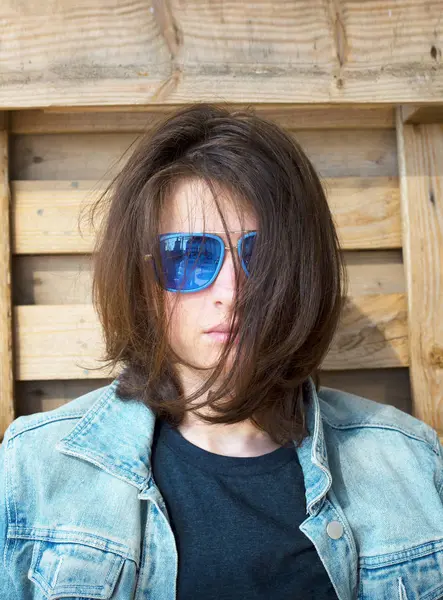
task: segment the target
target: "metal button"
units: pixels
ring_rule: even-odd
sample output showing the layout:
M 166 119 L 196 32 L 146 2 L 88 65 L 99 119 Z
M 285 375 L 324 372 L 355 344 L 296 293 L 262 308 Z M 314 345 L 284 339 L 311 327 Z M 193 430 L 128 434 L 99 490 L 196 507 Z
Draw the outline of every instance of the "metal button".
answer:
M 328 535 L 333 539 L 339 539 L 343 534 L 343 525 L 338 521 L 331 521 L 327 526 L 326 530 L 327 530 Z

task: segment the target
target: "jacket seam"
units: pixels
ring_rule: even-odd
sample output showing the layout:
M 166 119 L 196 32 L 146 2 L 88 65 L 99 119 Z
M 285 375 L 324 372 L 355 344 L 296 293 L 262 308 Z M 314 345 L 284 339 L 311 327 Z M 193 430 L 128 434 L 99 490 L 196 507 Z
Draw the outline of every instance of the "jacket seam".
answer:
M 56 530 L 56 535 L 51 535 L 52 529 L 41 527 L 26 527 L 15 526 L 12 535 L 18 539 L 31 540 L 35 542 L 50 542 L 55 544 L 60 543 L 60 544 L 67 543 L 87 546 L 101 551 L 116 554 L 126 559 L 131 560 L 137 563 L 137 558 L 129 550 L 126 544 L 121 543 L 105 537 L 94 534 L 85 534 L 82 530 L 74 531 Z
M 89 450 L 86 455 L 77 453 L 77 448 L 65 440 L 64 443 L 63 454 L 69 456 L 79 457 L 86 460 L 99 467 L 112 476 L 132 485 L 134 485 L 141 490 L 147 479 L 136 473 L 134 473 L 123 466 L 120 466 L 120 470 L 124 473 L 120 476 L 119 473 L 109 468 L 106 462 L 107 456 L 103 454 Z M 57 448 L 58 444 L 55 447 L 60 450 L 60 448 Z
M 12 438 L 8 436 L 8 440 L 4 440 L 5 446 L 4 462 L 5 466 L 5 493 L 6 515 L 6 534 L 5 545 L 3 555 L 3 565 L 6 572 L 7 568 L 7 561 L 6 563 L 8 545 L 10 542 L 7 534 L 12 523 L 11 519 L 13 510 L 15 514 L 15 519 L 17 522 L 17 511 L 11 491 L 13 488 L 11 462 L 10 450 L 12 449 Z M 15 540 L 12 548 L 11 557 L 14 554 L 17 541 Z
M 12 440 L 21 434 L 52 422 L 56 422 L 61 421 L 81 418 L 85 413 L 85 411 L 79 411 L 75 413 L 71 413 L 63 415 L 52 416 L 34 423 L 30 423 L 24 426 L 17 431 L 13 430 L 10 431 L 10 438 L 8 438 Z
M 331 427 L 335 429 L 340 430 L 356 428 L 378 428 L 387 429 L 399 432 L 405 435 L 418 441 L 424 442 L 434 453 L 438 455 L 438 449 L 436 448 L 436 444 L 432 445 L 428 440 L 420 435 L 414 433 L 403 429 L 401 427 L 381 422 L 372 422 L 368 423 L 362 422 L 356 422 L 344 425 L 339 425 L 331 423 L 323 414 L 322 419 Z
M 435 431 L 436 446 L 437 460 L 437 473 L 439 470 L 441 481 L 438 488 L 438 493 L 443 502 L 443 446 L 440 441 L 437 431 Z
M 66 444 L 70 444 L 71 438 L 84 430 L 93 420 L 96 416 L 108 402 L 112 395 L 113 395 L 119 379 L 115 379 L 103 392 L 86 411 L 82 413 L 81 427 L 76 431 L 79 424 L 77 424 L 73 429 L 64 439 Z
M 36 422 L 23 426 L 24 427 L 16 432 L 11 426 L 10 431 L 11 439 L 24 432 L 38 427 L 45 424 L 56 421 L 60 421 L 68 419 L 82 418 L 96 403 L 102 404 L 104 400 L 102 396 L 106 396 L 106 401 L 111 396 L 118 384 L 118 376 L 112 383 L 107 386 L 104 386 L 101 393 L 98 397 L 94 399 L 92 405 L 84 409 L 59 415 L 50 415 L 45 418 L 43 417 Z M 86 393 L 84 396 L 79 396 L 76 400 L 87 395 Z M 12 422 L 13 427 L 16 421 Z
M 67 435 L 64 439 L 66 444 L 70 444 L 71 438 L 84 430 L 93 420 L 97 414 L 108 401 L 111 394 L 113 390 L 108 390 L 106 395 L 100 396 L 88 410 L 82 414 L 82 420 L 80 428 L 78 428 L 78 423 Z

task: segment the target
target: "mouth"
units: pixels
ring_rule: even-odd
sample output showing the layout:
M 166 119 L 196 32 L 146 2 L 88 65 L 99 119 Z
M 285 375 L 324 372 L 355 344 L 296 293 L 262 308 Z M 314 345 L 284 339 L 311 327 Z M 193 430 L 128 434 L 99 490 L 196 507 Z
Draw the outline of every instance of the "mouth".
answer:
M 215 342 L 220 343 L 226 343 L 229 337 L 229 332 L 227 331 L 213 331 L 209 332 L 206 332 L 205 335 L 210 339 Z M 236 338 L 234 342 L 236 345 L 238 342 L 238 338 Z
M 207 332 L 205 335 L 209 336 L 209 338 L 215 341 L 220 342 L 226 342 L 229 336 L 229 332 L 217 331 L 210 331 L 212 332 Z

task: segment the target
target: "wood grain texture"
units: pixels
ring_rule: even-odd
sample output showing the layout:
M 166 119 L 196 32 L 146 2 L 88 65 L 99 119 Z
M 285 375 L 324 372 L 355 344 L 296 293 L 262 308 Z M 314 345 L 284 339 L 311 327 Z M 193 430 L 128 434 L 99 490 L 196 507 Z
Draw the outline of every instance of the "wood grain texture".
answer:
M 12 246 L 14 254 L 37 254 L 86 253 L 91 251 L 95 236 L 93 230 L 87 220 L 87 207 L 104 188 L 92 181 L 56 181 L 11 181 L 11 190 L 13 201 L 13 223 Z M 343 249 L 385 249 L 401 247 L 401 229 L 398 178 L 394 177 L 340 177 L 336 178 L 326 178 L 323 182 L 341 243 Z M 99 226 L 100 220 L 93 224 L 95 228 Z
M 14 306 L 15 328 L 15 344 L 17 352 L 17 380 L 26 380 L 77 379 L 113 377 L 116 373 L 102 369 L 97 360 L 103 349 L 102 334 L 93 305 L 75 305 L 43 306 Z M 326 370 L 404 367 L 408 365 L 408 336 L 406 320 L 406 299 L 403 293 L 386 295 L 370 295 L 348 299 L 341 326 L 322 368 Z
M 443 123 L 443 100 L 442 104 L 426 106 L 410 105 L 404 105 L 400 107 L 402 118 L 404 124 L 420 124 Z
M 13 305 L 38 305 L 87 304 L 92 302 L 92 281 L 91 258 L 90 254 L 70 254 L 58 255 L 37 254 L 33 255 L 20 255 L 13 257 Z M 344 256 L 348 277 L 348 295 L 355 296 L 400 293 L 406 293 L 401 249 L 393 250 L 344 251 Z
M 3 0 L 0 11 L 0 19 L 7 34 L 3 37 L 0 58 L 4 66 L 0 91 L 0 108 L 62 106 L 179 104 L 201 100 L 232 102 L 295 102 L 299 103 L 412 102 L 441 102 L 443 90 L 441 1 L 413 0 L 388 4 L 377 0 L 358 2 L 354 0 L 302 0 L 292 4 L 283 0 L 229 3 L 157 1 L 151 5 L 141 0 L 95 0 L 38 4 L 29 0 Z
M 131 154 L 142 134 L 118 133 L 74 133 L 66 135 L 52 134 L 18 135 L 11 136 L 10 153 L 10 179 L 15 180 L 106 180 L 110 179 L 119 172 Z M 290 130 L 288 134 L 299 143 L 320 175 L 324 177 L 369 177 L 398 176 L 395 129 L 346 129 L 334 128 L 322 130 L 308 129 Z
M 408 318 L 411 386 L 413 397 L 412 413 L 438 430 L 443 432 L 443 241 L 443 125 L 404 125 L 400 109 L 397 121 L 403 233 L 403 249 L 406 281 L 408 292 Z
M 322 368 L 326 370 L 360 369 L 399 367 L 408 366 L 408 351 L 407 304 L 405 294 L 391 294 L 367 295 L 354 297 L 348 296 L 341 318 L 341 322 Z
M 49 109 L 10 111 L 10 134 L 99 133 L 139 133 L 150 129 L 155 121 L 166 116 L 180 106 L 164 106 L 134 107 L 107 107 L 102 107 L 86 110 L 85 106 L 80 109 Z M 251 103 L 246 104 L 233 104 L 228 108 L 237 110 L 247 107 L 252 107 L 258 116 L 270 119 L 287 130 L 301 129 L 395 129 L 395 107 L 382 105 L 376 106 L 367 105 L 345 106 L 335 105 L 259 104 Z
M 86 304 L 92 303 L 92 281 L 91 258 L 89 254 L 72 254 L 56 255 L 37 254 L 33 255 L 20 255 L 13 257 L 13 305 L 39 305 Z M 353 296 L 406 293 L 403 263 L 401 250 L 372 250 L 359 252 L 347 251 L 343 252 L 348 278 L 348 295 Z
M 11 280 L 11 253 L 10 230 L 10 201 L 8 167 L 8 140 L 7 121 L 2 114 L 0 130 L 0 442 L 6 429 L 15 417 L 15 411 L 13 394 L 14 386 L 13 363 L 12 333 Z

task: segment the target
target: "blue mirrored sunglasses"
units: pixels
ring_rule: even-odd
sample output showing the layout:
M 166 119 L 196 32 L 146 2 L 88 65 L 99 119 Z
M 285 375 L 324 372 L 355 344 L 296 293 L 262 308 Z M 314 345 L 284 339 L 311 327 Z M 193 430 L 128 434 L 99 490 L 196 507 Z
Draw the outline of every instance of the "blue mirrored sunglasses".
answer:
M 176 232 L 159 235 L 161 262 L 161 268 L 165 281 L 165 287 L 166 291 L 188 293 L 203 290 L 213 283 L 221 269 L 224 259 L 225 251 L 230 249 L 221 237 L 212 233 L 194 232 L 190 233 Z M 257 232 L 249 230 L 237 241 L 237 250 L 244 272 L 249 276 L 249 264 L 251 259 Z M 160 283 L 159 272 L 154 262 L 154 268 L 158 283 Z M 146 254 L 144 259 L 152 258 L 152 254 Z

